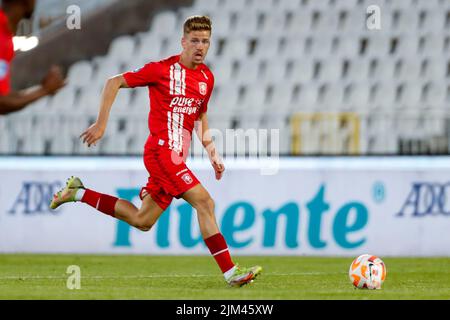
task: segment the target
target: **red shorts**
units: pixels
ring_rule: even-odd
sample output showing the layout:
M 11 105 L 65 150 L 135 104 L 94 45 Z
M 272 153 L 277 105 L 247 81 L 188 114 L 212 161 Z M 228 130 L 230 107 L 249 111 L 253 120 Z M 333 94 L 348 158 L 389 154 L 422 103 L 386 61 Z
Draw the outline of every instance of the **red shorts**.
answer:
M 184 158 L 168 148 L 166 144 L 163 140 L 157 139 L 152 137 L 146 146 L 144 153 L 144 163 L 146 168 L 149 173 L 149 177 L 146 186 L 141 189 L 140 196 L 141 200 L 145 197 L 146 193 L 151 195 L 152 199 L 164 210 L 169 206 L 174 197 L 179 198 L 184 193 L 200 183 L 199 181 L 186 165 Z

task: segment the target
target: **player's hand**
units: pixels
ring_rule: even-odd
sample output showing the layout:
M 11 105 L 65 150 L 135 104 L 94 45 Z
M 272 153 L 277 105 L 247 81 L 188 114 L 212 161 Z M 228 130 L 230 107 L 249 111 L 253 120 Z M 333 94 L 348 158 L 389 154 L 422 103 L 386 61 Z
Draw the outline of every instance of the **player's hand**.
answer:
M 61 68 L 55 65 L 51 67 L 42 81 L 42 86 L 46 93 L 50 95 L 54 95 L 55 93 L 66 85 L 65 79 L 64 79 Z
M 211 163 L 214 169 L 215 173 L 216 180 L 220 180 L 222 177 L 225 170 L 225 167 L 222 161 L 218 155 L 214 152 L 215 153 L 210 156 Z
M 96 145 L 97 141 L 99 141 L 103 136 L 105 129 L 104 127 L 100 125 L 97 122 L 92 125 L 80 135 L 80 139 L 90 147 L 92 145 Z

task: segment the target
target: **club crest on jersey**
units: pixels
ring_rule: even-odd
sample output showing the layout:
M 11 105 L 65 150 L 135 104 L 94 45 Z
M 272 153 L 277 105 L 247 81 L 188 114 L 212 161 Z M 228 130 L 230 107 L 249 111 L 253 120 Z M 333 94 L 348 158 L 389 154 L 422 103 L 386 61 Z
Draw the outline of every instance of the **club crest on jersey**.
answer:
M 204 82 L 199 82 L 199 90 L 200 94 L 205 95 L 207 94 L 207 84 Z
M 191 184 L 193 181 L 193 180 L 189 173 L 187 173 L 182 176 L 182 180 L 187 184 Z

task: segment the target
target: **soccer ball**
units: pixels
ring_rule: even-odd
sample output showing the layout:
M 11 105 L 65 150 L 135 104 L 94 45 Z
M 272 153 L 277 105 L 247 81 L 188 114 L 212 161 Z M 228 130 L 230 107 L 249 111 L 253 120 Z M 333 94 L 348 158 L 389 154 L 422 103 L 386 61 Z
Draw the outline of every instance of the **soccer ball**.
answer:
M 355 287 L 361 289 L 380 289 L 386 277 L 386 268 L 384 263 L 381 259 L 376 256 L 371 255 L 367 254 L 363 254 L 358 257 L 351 263 L 349 271 L 349 276 L 350 280 Z

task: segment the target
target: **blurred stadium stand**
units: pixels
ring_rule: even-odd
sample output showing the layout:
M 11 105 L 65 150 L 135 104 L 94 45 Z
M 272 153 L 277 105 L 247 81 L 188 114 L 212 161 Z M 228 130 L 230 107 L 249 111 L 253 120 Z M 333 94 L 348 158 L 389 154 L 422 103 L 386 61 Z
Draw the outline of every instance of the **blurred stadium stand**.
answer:
M 118 36 L 110 43 L 107 54 L 75 62 L 68 71 L 69 85 L 54 97 L 39 101 L 24 111 L 0 119 L 0 154 L 70 154 L 139 155 L 148 133 L 147 125 L 148 101 L 146 89 L 122 90 L 113 108 L 105 139 L 98 148 L 87 149 L 78 142 L 78 135 L 96 118 L 102 85 L 109 76 L 139 67 L 148 62 L 181 52 L 180 43 L 182 24 L 188 15 L 209 14 L 213 20 L 213 42 L 207 61 L 216 78 L 216 86 L 210 106 L 210 126 L 219 129 L 233 128 L 280 129 L 280 155 L 295 155 L 448 154 L 450 137 L 450 0 L 196 0 L 193 5 L 160 12 L 154 17 L 148 31 Z M 367 7 L 375 4 L 381 7 L 381 30 L 370 30 L 366 27 Z M 237 150 L 237 154 L 249 154 L 249 150 Z

